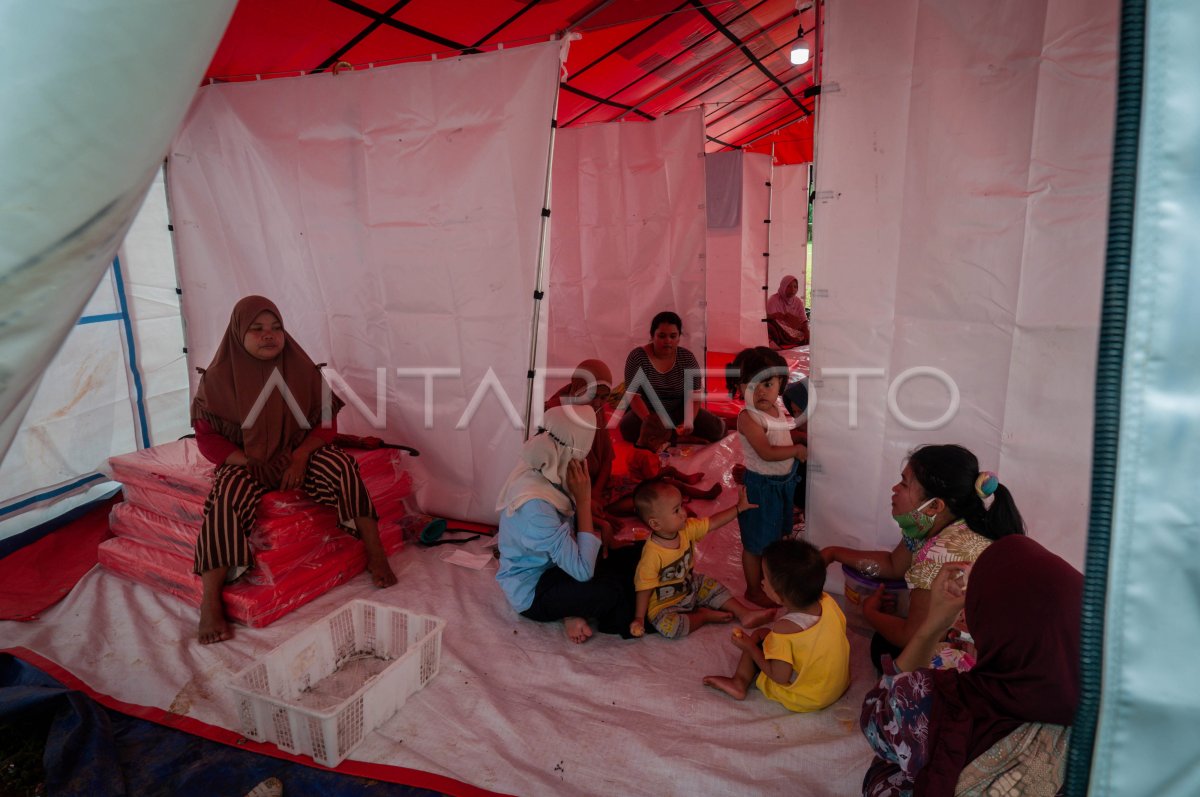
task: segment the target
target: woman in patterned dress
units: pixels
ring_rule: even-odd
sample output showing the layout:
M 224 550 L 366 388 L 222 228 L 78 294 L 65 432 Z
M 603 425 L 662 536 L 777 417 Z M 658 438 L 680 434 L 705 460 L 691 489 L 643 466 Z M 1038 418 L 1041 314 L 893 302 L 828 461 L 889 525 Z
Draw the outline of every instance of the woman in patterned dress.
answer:
M 880 579 L 905 579 L 910 590 L 908 615 L 903 618 L 884 609 L 882 586 L 863 602 L 863 616 L 876 631 L 871 644 L 872 659 L 879 670 L 884 655 L 896 656 L 910 640 L 928 613 L 930 589 L 944 562 L 974 562 L 993 541 L 1009 535 L 1024 535 L 1024 523 L 1008 489 L 989 471 L 980 472 L 976 456 L 959 445 L 925 445 L 912 452 L 898 482 L 892 489 L 892 514 L 901 531 L 901 539 L 893 551 L 864 551 L 832 546 L 821 551 L 827 563 L 838 562 Z M 936 667 L 969 669 L 975 659 L 970 635 L 960 618 L 933 654 Z

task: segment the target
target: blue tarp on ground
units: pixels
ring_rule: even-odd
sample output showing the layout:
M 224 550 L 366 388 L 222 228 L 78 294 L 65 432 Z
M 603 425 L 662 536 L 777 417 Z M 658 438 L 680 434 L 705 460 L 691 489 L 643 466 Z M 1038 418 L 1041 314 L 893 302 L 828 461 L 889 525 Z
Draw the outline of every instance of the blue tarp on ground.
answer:
M 125 795 L 169 795 L 177 797 L 245 794 L 265 779 L 275 777 L 282 781 L 284 797 L 300 795 L 435 797 L 439 793 L 327 771 L 242 750 L 106 709 L 81 692 L 69 689 L 37 668 L 10 655 L 0 653 L 0 721 L 35 728 L 37 718 L 52 715 L 44 756 L 46 794 L 97 797 Z

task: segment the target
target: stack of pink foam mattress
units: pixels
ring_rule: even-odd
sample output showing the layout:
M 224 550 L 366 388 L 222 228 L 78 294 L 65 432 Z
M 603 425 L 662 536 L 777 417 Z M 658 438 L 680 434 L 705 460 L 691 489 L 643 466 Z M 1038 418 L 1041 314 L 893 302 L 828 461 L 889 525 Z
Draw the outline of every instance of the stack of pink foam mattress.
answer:
M 100 565 L 119 575 L 199 605 L 202 592 L 200 578 L 192 573 L 194 548 L 212 478 L 213 465 L 201 455 L 191 438 L 109 459 L 114 479 L 123 483 L 125 500 L 113 508 L 109 524 L 116 537 L 100 544 Z M 255 553 L 255 566 L 223 592 L 228 617 L 252 627 L 264 626 L 362 572 L 366 563 L 362 544 L 338 525 L 335 509 L 316 504 L 300 491 L 272 492 L 263 497 L 250 541 Z M 403 546 L 400 520 L 404 514 L 403 500 L 411 494 L 412 477 L 401 468 L 402 452 L 391 449 L 351 450 L 380 517 L 380 536 L 389 555 Z

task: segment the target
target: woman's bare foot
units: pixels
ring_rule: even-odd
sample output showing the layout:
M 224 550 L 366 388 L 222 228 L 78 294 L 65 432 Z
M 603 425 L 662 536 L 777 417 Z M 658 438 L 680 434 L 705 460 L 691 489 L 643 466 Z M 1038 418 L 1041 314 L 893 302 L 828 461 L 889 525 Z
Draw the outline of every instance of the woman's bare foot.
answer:
M 719 482 L 714 484 L 706 491 L 698 493 L 697 498 L 704 500 L 714 500 L 722 493 L 722 486 Z
M 219 597 L 215 604 L 211 601 L 203 601 L 201 607 L 198 634 L 198 641 L 202 644 L 206 645 L 231 639 L 233 635 L 228 622 L 224 615 L 222 606 Z
M 768 607 L 772 609 L 780 608 L 780 604 L 773 601 L 761 590 L 751 590 L 747 589 L 744 596 L 747 601 L 762 607 Z
M 374 585 L 379 588 L 387 588 L 397 583 L 397 578 L 391 569 L 386 554 L 380 551 L 373 554 L 368 552 L 367 568 L 371 575 Z
M 679 473 L 679 480 L 690 485 L 694 485 L 700 482 L 704 478 L 704 474 L 701 471 L 689 474 L 685 473 Z
M 725 611 L 704 607 L 700 607 L 688 613 L 689 628 L 689 632 L 693 631 L 707 624 L 720 623 L 727 623 L 732 621 L 733 617 L 732 613 Z
M 580 617 L 569 617 L 564 619 L 564 626 L 567 637 L 574 643 L 579 644 L 586 642 L 592 635 L 592 630 L 584 618 Z
M 703 678 L 703 684 L 723 692 L 737 700 L 744 700 L 747 694 L 747 687 L 743 685 L 734 678 L 725 676 L 707 676 Z

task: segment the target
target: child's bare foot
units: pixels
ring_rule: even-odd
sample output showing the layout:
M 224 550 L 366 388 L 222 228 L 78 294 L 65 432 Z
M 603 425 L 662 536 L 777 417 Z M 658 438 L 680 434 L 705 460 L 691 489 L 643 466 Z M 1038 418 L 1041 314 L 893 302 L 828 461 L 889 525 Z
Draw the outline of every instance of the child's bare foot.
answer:
M 733 617 L 732 613 L 725 611 L 704 607 L 700 607 L 688 613 L 688 618 L 689 632 L 697 629 L 705 625 L 715 623 L 727 623 L 732 621 Z
M 564 619 L 564 626 L 568 639 L 577 644 L 585 643 L 592 635 L 592 630 L 584 618 L 580 617 L 569 617 Z
M 204 601 L 201 606 L 198 635 L 198 641 L 202 644 L 206 645 L 231 639 L 233 635 L 227 620 L 224 615 L 222 606 L 219 601 L 215 605 L 210 601 Z
M 722 676 L 707 676 L 703 678 L 703 684 L 723 692 L 737 700 L 744 700 L 747 694 L 747 687 L 743 685 L 732 677 Z
M 397 578 L 391 569 L 386 554 L 380 551 L 375 553 L 368 553 L 367 568 L 371 575 L 374 585 L 379 588 L 387 588 L 397 583 Z
M 745 599 L 749 602 L 757 605 L 761 607 L 768 607 L 774 609 L 779 608 L 781 605 L 773 601 L 760 589 L 756 590 L 749 590 L 748 588 L 744 594 Z
M 755 628 L 769 622 L 774 619 L 776 613 L 776 609 L 769 608 L 765 609 L 744 612 L 740 620 L 741 624 L 747 628 Z

